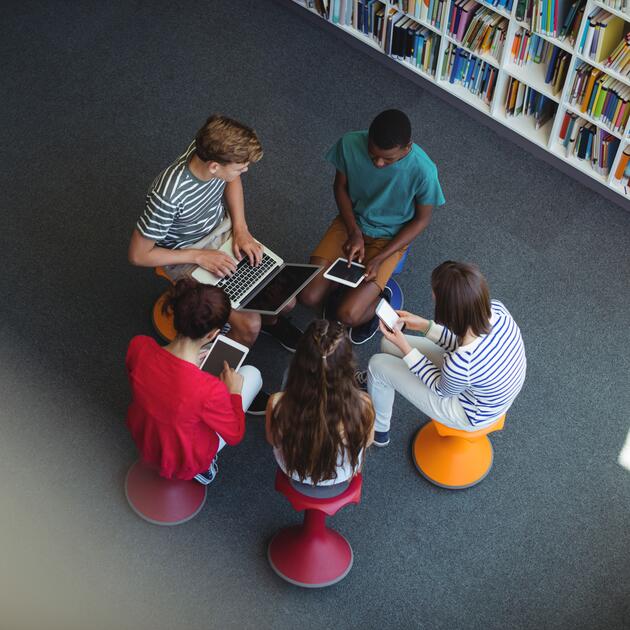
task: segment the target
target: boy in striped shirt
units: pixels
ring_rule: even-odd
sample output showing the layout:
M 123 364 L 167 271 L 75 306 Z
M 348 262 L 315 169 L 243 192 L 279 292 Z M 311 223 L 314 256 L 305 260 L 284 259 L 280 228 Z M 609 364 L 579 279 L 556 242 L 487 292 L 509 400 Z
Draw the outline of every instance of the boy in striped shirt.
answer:
M 163 266 L 172 280 L 188 275 L 199 266 L 220 277 L 236 271 L 235 260 L 218 249 L 232 235 L 234 259 L 241 260 L 245 255 L 253 266 L 262 261 L 263 247 L 251 234 L 246 223 L 241 175 L 247 172 L 249 165 L 262 159 L 263 150 L 254 130 L 230 118 L 215 114 L 210 117 L 183 154 L 155 178 L 148 192 L 146 206 L 133 231 L 129 248 L 129 261 L 134 265 L 150 267 Z M 261 329 L 275 337 L 287 350 L 294 351 L 301 332 L 282 317 L 271 319 L 262 324 L 260 315 L 253 313 L 243 313 L 233 310 L 229 320 L 231 328 L 230 336 L 248 346 L 253 345 Z

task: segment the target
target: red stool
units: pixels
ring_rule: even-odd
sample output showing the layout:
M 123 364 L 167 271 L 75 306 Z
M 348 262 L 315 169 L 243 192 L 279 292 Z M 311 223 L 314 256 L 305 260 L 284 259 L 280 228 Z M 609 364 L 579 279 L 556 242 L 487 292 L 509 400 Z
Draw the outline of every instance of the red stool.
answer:
M 125 481 L 125 495 L 131 507 L 140 517 L 149 522 L 158 525 L 178 525 L 190 520 L 197 515 L 205 503 L 207 487 L 192 480 L 172 480 L 161 477 L 154 467 L 138 460 L 128 471 Z
M 337 583 L 347 575 L 353 565 L 353 553 L 349 542 L 340 534 L 326 526 L 326 517 L 334 515 L 338 510 L 351 503 L 359 504 L 362 485 L 362 475 L 358 474 L 353 477 L 348 488 L 340 495 L 328 499 L 314 498 L 301 494 L 292 486 L 288 477 L 278 468 L 275 483 L 275 489 L 286 496 L 296 511 L 305 511 L 304 520 L 302 525 L 285 528 L 276 533 L 269 544 L 267 554 L 270 565 L 277 574 L 290 583 L 307 588 L 320 588 Z
M 175 340 L 176 332 L 173 323 L 173 317 L 172 313 L 163 313 L 163 305 L 169 292 L 165 290 L 155 303 L 152 310 L 152 319 L 154 327 L 158 333 L 165 341 L 169 342 Z M 155 267 L 155 274 L 164 278 L 172 283 L 172 282 L 163 267 Z
M 489 433 L 504 429 L 505 413 L 497 421 L 482 429 L 470 432 L 451 428 L 432 419 L 417 432 L 412 445 L 412 456 L 418 471 L 431 483 L 447 489 L 464 489 L 475 485 L 484 479 L 491 469 L 493 461 L 493 447 L 487 436 Z

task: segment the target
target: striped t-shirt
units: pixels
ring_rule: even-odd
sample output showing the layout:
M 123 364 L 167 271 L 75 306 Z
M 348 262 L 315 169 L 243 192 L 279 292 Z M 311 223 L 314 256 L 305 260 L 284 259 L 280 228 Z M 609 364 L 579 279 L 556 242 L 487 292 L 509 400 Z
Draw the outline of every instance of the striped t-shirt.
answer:
M 194 244 L 213 230 L 224 217 L 223 194 L 226 183 L 223 179 L 215 178 L 205 181 L 200 180 L 193 175 L 188 166 L 188 162 L 195 149 L 194 140 L 187 149 L 179 158 L 156 177 L 148 191 L 145 210 L 135 226 L 143 236 L 156 241 L 158 246 L 175 249 Z
M 414 348 L 404 359 L 411 371 L 417 376 L 436 394 L 441 397 L 457 396 L 471 424 L 475 426 L 497 418 L 508 409 L 522 388 L 526 372 L 526 357 L 520 330 L 503 304 L 496 300 L 491 300 L 491 331 L 486 335 L 482 335 L 470 344 L 458 347 L 457 337 L 445 327 L 434 323 L 426 337 L 445 349 L 443 367 L 439 368 Z

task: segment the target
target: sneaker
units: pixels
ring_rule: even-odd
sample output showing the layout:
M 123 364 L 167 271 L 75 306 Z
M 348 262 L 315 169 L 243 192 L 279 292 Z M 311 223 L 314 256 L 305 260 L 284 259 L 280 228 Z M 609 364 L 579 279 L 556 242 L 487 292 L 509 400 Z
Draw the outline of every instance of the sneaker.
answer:
M 383 447 L 387 446 L 390 442 L 389 431 L 385 431 L 381 432 L 376 430 L 374 433 L 374 438 L 373 445 L 379 447 Z
M 376 333 L 379 327 L 379 319 L 375 314 L 370 321 L 355 327 L 349 329 L 349 335 L 351 342 L 356 345 L 360 345 L 372 339 Z M 391 301 L 392 293 L 390 288 L 386 286 L 381 295 L 389 304 Z
M 270 335 L 275 339 L 287 350 L 291 352 L 295 352 L 297 345 L 303 333 L 301 330 L 291 323 L 289 319 L 279 316 L 275 324 L 271 325 L 264 325 L 260 328 L 262 333 Z
M 248 414 L 256 416 L 263 416 L 265 415 L 267 403 L 269 399 L 269 394 L 262 390 L 257 394 L 246 412 Z
M 211 463 L 209 468 L 207 472 L 197 474 L 194 478 L 195 480 L 203 485 L 208 485 L 213 482 L 218 472 L 217 456 L 215 456 Z
M 357 370 L 354 375 L 358 387 L 367 393 L 368 374 L 367 370 Z

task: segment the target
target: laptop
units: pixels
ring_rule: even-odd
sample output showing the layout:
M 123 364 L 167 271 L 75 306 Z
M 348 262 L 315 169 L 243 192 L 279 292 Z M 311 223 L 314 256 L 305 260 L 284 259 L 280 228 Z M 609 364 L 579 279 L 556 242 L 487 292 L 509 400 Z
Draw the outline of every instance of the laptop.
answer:
M 223 289 L 230 299 L 233 308 L 240 311 L 255 312 L 268 315 L 275 315 L 313 279 L 322 268 L 320 265 L 286 263 L 275 253 L 263 245 L 263 255 L 261 263 L 256 267 L 251 266 L 247 257 L 238 262 L 236 271 L 230 276 L 221 278 L 197 266 L 191 276 L 201 283 L 216 286 Z M 229 238 L 219 249 L 233 258 L 232 238 Z

